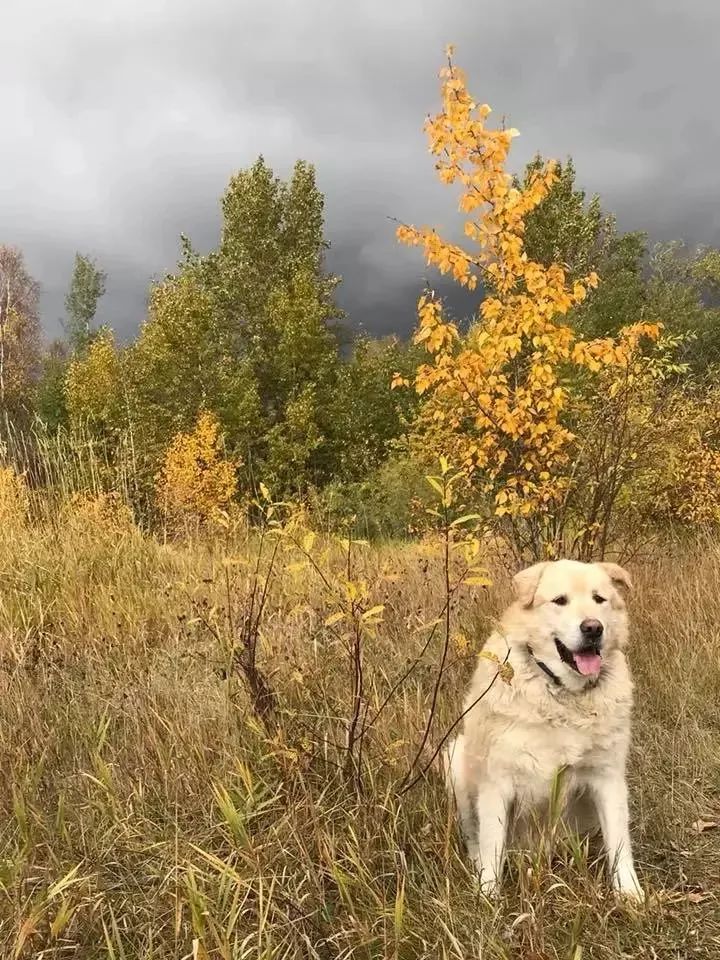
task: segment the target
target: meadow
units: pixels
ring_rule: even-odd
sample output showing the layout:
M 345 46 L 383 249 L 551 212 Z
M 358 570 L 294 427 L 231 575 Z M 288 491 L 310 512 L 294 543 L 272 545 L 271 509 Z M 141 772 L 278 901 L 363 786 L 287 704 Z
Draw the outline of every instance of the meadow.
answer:
M 524 960 L 716 957 L 720 948 L 720 716 L 717 697 L 720 677 L 716 624 L 720 615 L 720 543 L 674 546 L 634 564 L 631 661 L 638 691 L 630 774 L 633 837 L 648 904 L 636 910 L 614 902 L 597 852 L 577 845 L 515 858 L 496 907 L 480 898 L 456 835 L 451 806 L 434 765 L 408 789 L 408 774 L 423 737 L 444 646 L 442 549 L 432 540 L 350 545 L 350 578 L 347 543 L 302 533 L 312 564 L 285 540 L 259 546 L 259 530 L 231 521 L 218 533 L 165 537 L 141 531 L 119 499 L 101 495 L 54 500 L 36 494 L 29 515 L 6 497 L 0 565 L 0 684 L 0 956 L 13 957 L 154 960 L 189 958 L 520 958 Z M 507 572 L 498 565 L 489 588 L 464 586 L 453 596 L 451 637 L 434 722 L 416 772 L 459 711 L 463 688 L 488 628 L 508 598 Z M 336 582 L 358 584 L 365 614 L 363 716 L 381 713 L 367 731 L 356 777 L 345 769 L 348 723 L 353 711 L 352 680 Z M 272 715 L 259 716 L 235 655 L 251 624 L 261 674 L 272 689 Z

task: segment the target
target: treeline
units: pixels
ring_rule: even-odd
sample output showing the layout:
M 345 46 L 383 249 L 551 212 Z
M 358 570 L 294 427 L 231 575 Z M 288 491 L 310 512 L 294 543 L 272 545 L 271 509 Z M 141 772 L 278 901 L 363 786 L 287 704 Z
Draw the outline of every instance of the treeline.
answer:
M 434 451 L 425 437 L 419 444 L 411 428 L 422 400 L 413 389 L 390 390 L 392 378 L 411 381 L 425 350 L 399 338 L 376 340 L 356 336 L 335 302 L 338 278 L 326 272 L 322 198 L 312 166 L 299 161 L 287 182 L 277 178 L 262 159 L 232 178 L 222 200 L 222 228 L 217 248 L 201 256 L 184 237 L 178 269 L 151 288 L 147 316 L 131 344 L 119 345 L 112 330 L 94 324 L 98 303 L 105 291 L 106 275 L 89 257 L 77 255 L 66 301 L 66 335 L 52 345 L 43 347 L 38 312 L 38 284 L 28 274 L 21 252 L 9 246 L 0 247 L 0 409 L 8 454 L 11 435 L 75 438 L 102 446 L 111 465 L 115 451 L 132 452 L 132 492 L 137 510 L 152 511 L 163 461 L 175 437 L 191 434 L 203 414 L 211 414 L 218 425 L 225 459 L 235 466 L 237 496 L 246 496 L 264 482 L 279 497 L 306 497 L 331 519 L 360 513 L 371 528 L 400 533 L 412 522 L 411 503 Z M 599 273 L 599 287 L 569 314 L 568 321 L 582 338 L 610 337 L 638 321 L 662 325 L 665 378 L 708 397 L 720 355 L 720 251 L 687 251 L 680 243 L 649 249 L 645 235 L 619 233 L 614 219 L 577 187 L 572 162 L 566 163 L 543 203 L 529 214 L 524 232 L 527 257 L 545 264 L 562 264 L 570 278 Z M 540 158 L 529 165 L 519 186 L 527 185 L 541 167 Z
M 296 496 L 328 485 L 360 482 L 386 460 L 391 442 L 401 434 L 415 404 L 414 398 L 388 390 L 393 372 L 413 369 L 418 351 L 394 337 L 378 340 L 353 336 L 334 299 L 338 280 L 324 267 L 323 202 L 312 167 L 299 161 L 288 182 L 282 182 L 261 159 L 232 178 L 222 200 L 222 229 L 217 249 L 199 256 L 184 237 L 179 268 L 150 290 L 148 315 L 132 344 L 118 345 L 112 330 L 92 326 L 98 303 L 105 289 L 105 275 L 89 258 L 78 255 L 67 299 L 67 336 L 41 354 L 36 285 L 27 275 L 20 252 L 4 248 L 4 261 L 12 266 L 10 307 L 2 305 L 14 345 L 5 365 L 13 384 L 2 399 L 3 413 L 17 426 L 89 433 L 95 440 L 115 443 L 131 432 L 140 486 L 149 497 L 165 450 L 179 432 L 192 430 L 202 410 L 214 414 L 222 429 L 226 456 L 237 464 L 240 490 L 247 490 L 261 480 L 280 494 Z

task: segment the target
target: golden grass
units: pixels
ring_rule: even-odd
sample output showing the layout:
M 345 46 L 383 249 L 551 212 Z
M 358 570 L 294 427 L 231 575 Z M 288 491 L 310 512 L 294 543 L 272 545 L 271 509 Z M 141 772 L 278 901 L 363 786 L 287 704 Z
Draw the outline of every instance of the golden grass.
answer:
M 720 545 L 709 543 L 636 569 L 632 658 L 639 698 L 630 778 L 637 862 L 651 902 L 637 913 L 614 904 L 600 863 L 584 849 L 562 851 L 550 864 L 538 854 L 513 864 L 497 909 L 480 900 L 460 848 L 444 791 L 436 776 L 428 776 L 400 799 L 397 789 L 421 736 L 441 646 L 440 633 L 367 739 L 363 762 L 364 793 L 356 795 L 339 772 L 349 699 L 347 655 L 326 621 L 338 605 L 317 577 L 282 553 L 260 628 L 262 664 L 278 697 L 282 733 L 268 732 L 254 717 L 227 654 L 239 625 L 257 543 L 241 532 L 215 543 L 198 540 L 164 545 L 135 529 L 123 512 L 82 502 L 39 520 L 5 528 L 0 573 L 0 957 L 143 959 L 183 958 L 498 958 L 600 960 L 720 956 L 720 830 L 694 831 L 693 822 L 720 819 L 720 642 Z M 417 544 L 358 548 L 354 578 L 366 580 L 371 601 L 384 605 L 383 621 L 366 640 L 366 691 L 373 711 L 421 648 L 442 608 L 441 566 Z M 466 590 L 458 603 L 456 628 L 476 642 L 501 607 L 507 586 L 501 581 L 489 592 Z M 434 738 L 457 710 L 473 657 L 453 645 Z M 318 554 L 327 570 L 336 570 L 343 556 L 333 551 Z M 226 602 L 227 575 L 231 576 L 232 628 Z

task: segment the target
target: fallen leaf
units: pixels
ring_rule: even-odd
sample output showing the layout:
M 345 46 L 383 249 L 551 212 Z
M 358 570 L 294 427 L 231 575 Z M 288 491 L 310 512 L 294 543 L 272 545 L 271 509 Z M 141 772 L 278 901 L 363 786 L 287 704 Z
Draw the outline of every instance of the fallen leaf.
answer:
M 720 822 L 716 820 L 705 820 L 699 819 L 692 824 L 692 829 L 696 832 L 700 834 L 720 826 Z

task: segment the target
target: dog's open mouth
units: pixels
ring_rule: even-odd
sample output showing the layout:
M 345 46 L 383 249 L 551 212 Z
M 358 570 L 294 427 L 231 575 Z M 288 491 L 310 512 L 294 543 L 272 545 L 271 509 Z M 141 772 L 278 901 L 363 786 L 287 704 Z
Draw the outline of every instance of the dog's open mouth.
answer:
M 597 676 L 600 672 L 602 665 L 602 659 L 598 645 L 587 646 L 579 651 L 572 651 L 557 638 L 555 638 L 555 644 L 561 660 L 583 676 Z

